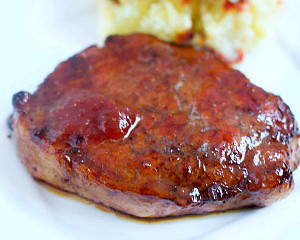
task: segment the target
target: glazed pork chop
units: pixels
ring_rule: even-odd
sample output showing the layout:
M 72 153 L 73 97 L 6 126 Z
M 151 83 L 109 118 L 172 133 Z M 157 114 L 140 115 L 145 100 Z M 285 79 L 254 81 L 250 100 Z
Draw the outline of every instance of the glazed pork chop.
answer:
M 108 37 L 103 48 L 92 46 L 62 63 L 45 80 L 34 93 L 20 92 L 14 95 L 13 100 L 14 111 L 12 119 L 13 135 L 22 161 L 34 178 L 44 181 L 56 187 L 76 194 L 124 213 L 143 218 L 151 218 L 205 213 L 252 206 L 264 206 L 288 195 L 293 186 L 293 172 L 299 161 L 297 156 L 299 132 L 294 117 L 289 108 L 280 97 L 273 95 L 254 85 L 240 72 L 232 69 L 216 57 L 210 49 L 194 49 L 164 42 L 148 35 L 136 35 Z

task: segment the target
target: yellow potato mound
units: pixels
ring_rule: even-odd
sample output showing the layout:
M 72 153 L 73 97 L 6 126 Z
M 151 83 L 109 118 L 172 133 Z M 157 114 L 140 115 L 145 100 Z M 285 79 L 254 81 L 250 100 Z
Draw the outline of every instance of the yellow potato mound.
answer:
M 213 48 L 229 61 L 233 62 L 241 59 L 244 53 L 250 50 L 266 33 L 270 27 L 270 23 L 279 5 L 281 0 L 97 0 L 99 11 L 99 23 L 100 43 L 108 36 L 116 34 L 126 34 L 138 32 L 152 34 L 164 40 L 180 43 L 189 43 L 195 45 L 205 44 Z

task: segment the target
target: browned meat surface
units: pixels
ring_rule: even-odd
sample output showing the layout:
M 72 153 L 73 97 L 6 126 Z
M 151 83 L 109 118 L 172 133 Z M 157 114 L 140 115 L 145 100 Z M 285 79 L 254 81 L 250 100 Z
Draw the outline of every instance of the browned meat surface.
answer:
M 104 48 L 91 47 L 63 62 L 46 79 L 33 95 L 22 91 L 14 96 L 13 131 L 22 161 L 33 176 L 54 186 L 106 205 L 125 213 L 140 217 L 158 217 L 208 213 L 252 205 L 263 206 L 286 196 L 293 187 L 293 171 L 298 163 L 297 152 L 299 135 L 296 122 L 288 106 L 277 96 L 270 94 L 255 86 L 241 73 L 232 69 L 216 57 L 211 51 L 206 49 L 196 50 L 167 43 L 147 35 L 132 35 L 108 38 Z

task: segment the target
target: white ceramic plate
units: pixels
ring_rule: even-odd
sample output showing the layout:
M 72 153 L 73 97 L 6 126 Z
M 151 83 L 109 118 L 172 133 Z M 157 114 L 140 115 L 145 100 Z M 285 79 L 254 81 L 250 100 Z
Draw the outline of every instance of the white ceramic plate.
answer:
M 7 137 L 8 133 L 6 125 L 6 120 L 12 109 L 11 104 L 11 98 L 13 94 L 20 90 L 33 92 L 37 86 L 54 68 L 61 61 L 92 44 L 96 42 L 96 14 L 94 5 L 92 0 L 35 0 L 12 0 L 1 4 L 1 50 L 0 135 L 1 156 L 0 161 L 0 239 L 145 239 L 243 239 L 300 239 L 299 223 L 300 207 L 300 170 L 296 171 L 294 176 L 296 184 L 294 190 L 289 197 L 266 208 L 249 210 L 234 211 L 223 213 L 161 221 L 152 223 L 134 220 L 103 211 L 96 208 L 92 205 L 54 194 L 35 182 L 29 175 L 18 159 L 13 141 Z M 300 33 L 298 13 L 300 9 L 299 1 L 290 1 L 280 18 L 277 34 L 274 38 L 265 41 L 238 67 L 256 84 L 274 93 L 282 96 L 285 102 L 289 104 L 297 119 L 300 120 L 300 60 Z M 294 30 L 299 28 L 298 32 Z

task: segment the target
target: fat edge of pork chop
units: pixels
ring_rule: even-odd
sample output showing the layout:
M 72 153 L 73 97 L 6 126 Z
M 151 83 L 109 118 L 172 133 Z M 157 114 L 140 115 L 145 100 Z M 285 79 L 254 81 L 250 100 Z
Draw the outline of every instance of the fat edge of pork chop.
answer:
M 231 69 L 224 63 L 216 58 L 210 50 L 204 49 L 199 51 L 162 42 L 153 37 L 145 35 L 132 35 L 121 37 L 109 37 L 104 48 L 91 47 L 59 65 L 33 95 L 21 91 L 13 97 L 13 135 L 17 143 L 18 151 L 22 161 L 34 178 L 44 181 L 58 188 L 74 193 L 122 212 L 139 217 L 155 217 L 177 216 L 189 214 L 200 214 L 250 206 L 264 206 L 288 195 L 293 186 L 292 170 L 298 166 L 298 129 L 292 113 L 279 97 L 272 95 L 253 85 L 239 72 Z

